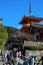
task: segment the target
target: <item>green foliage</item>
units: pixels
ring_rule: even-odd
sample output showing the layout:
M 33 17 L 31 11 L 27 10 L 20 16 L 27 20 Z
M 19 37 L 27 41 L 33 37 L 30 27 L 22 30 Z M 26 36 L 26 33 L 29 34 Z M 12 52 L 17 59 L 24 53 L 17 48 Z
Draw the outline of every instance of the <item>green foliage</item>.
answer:
M 0 48 L 1 50 L 4 46 L 8 38 L 7 28 L 5 28 L 1 23 L 0 25 Z
M 28 50 L 43 50 L 43 45 L 29 45 L 27 46 L 23 47 Z

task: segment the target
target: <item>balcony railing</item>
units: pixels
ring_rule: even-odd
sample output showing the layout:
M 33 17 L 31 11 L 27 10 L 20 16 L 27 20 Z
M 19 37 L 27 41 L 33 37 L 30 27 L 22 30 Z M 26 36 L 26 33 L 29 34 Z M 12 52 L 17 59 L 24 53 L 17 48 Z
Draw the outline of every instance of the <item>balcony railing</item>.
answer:
M 39 42 L 31 41 L 24 41 L 24 45 L 43 45 L 43 42 Z

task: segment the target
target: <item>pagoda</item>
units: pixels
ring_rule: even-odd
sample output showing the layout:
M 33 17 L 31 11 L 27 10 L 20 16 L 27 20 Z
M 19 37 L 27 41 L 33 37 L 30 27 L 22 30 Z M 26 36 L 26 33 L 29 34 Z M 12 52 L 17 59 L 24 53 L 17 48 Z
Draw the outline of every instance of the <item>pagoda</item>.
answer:
M 43 18 L 39 18 L 32 15 L 31 3 L 30 2 L 29 15 L 30 16 L 24 16 L 20 23 L 18 23 L 23 25 L 21 29 L 19 30 L 19 34 L 15 39 L 9 40 L 8 41 L 6 45 L 7 49 L 9 47 L 9 49 L 14 48 L 19 48 L 20 46 L 21 51 L 23 51 L 24 56 L 25 54 L 25 49 L 24 46 L 25 48 L 25 44 L 24 44 L 25 42 L 27 46 L 27 43 L 32 45 L 33 44 L 37 43 L 35 44 L 43 44 L 43 25 L 40 24 L 40 23 L 43 19 Z M 10 48 L 11 45 L 13 46 L 11 47 Z M 12 43 L 13 43 L 14 44 L 12 44 Z M 34 43 L 34 42 L 35 42 L 35 43 Z M 23 49 L 23 48 L 24 48 L 24 49 Z
M 38 41 L 39 42 L 43 41 L 43 25 L 40 24 L 40 23 L 43 19 L 43 18 L 39 18 L 32 15 L 32 12 L 31 3 L 30 3 L 29 16 L 24 16 L 23 18 L 19 24 L 22 24 L 23 25 L 21 29 L 19 30 L 22 32 L 26 34 L 26 36 L 22 37 L 22 39 L 26 38 L 29 38 L 26 40 L 34 41 Z M 29 37 L 27 37 L 27 36 L 28 36 Z

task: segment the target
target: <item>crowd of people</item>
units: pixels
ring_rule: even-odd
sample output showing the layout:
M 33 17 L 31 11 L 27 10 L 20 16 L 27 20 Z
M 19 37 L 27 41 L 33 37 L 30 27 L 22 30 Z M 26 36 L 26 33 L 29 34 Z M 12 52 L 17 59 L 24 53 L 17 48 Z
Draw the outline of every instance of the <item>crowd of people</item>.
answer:
M 27 60 L 26 58 L 23 62 L 23 63 L 18 60 L 21 59 L 22 61 L 22 54 L 21 50 L 16 50 L 18 49 L 14 50 L 7 51 L 9 52 L 4 54 L 3 52 L 2 54 L 2 59 L 4 59 L 5 63 L 5 64 L 2 64 L 4 65 L 7 64 L 5 65 L 40 65 L 38 64 L 43 65 L 43 58 L 42 56 L 41 58 L 38 62 L 37 64 L 35 62 L 35 58 L 33 56 L 29 56 L 31 57 Z M 41 60 L 42 62 L 40 62 Z
M 2 58 L 5 62 L 6 65 L 9 65 L 7 64 L 12 65 L 12 64 L 15 65 L 16 62 L 18 65 L 17 58 L 21 58 L 21 51 L 19 50 L 14 51 L 16 50 L 11 50 L 9 51 L 7 52 L 9 53 L 4 53 L 3 51 L 2 56 Z

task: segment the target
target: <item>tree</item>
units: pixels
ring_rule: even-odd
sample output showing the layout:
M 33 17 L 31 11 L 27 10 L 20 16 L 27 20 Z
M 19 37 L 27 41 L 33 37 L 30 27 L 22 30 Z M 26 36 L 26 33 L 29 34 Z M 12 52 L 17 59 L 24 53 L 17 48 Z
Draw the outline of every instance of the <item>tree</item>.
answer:
M 6 42 L 8 38 L 7 28 L 5 28 L 1 23 L 0 26 L 0 49 L 2 49 L 6 43 Z

